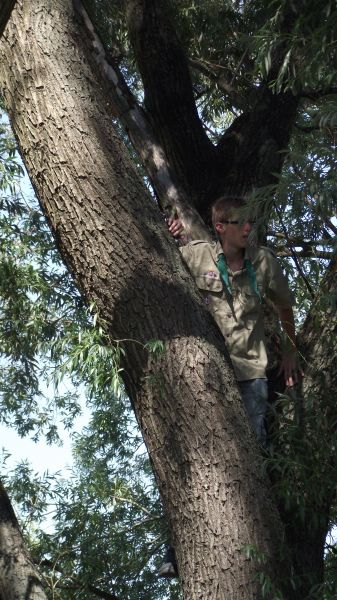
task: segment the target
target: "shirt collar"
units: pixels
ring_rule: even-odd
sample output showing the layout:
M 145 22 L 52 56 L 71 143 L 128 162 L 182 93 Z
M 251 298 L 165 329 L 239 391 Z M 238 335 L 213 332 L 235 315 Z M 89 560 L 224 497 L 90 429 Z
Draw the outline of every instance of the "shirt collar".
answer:
M 251 246 L 247 246 L 245 249 L 244 256 L 244 260 L 247 259 L 253 262 L 256 254 L 256 248 Z M 217 240 L 215 247 L 215 253 L 217 259 L 221 253 L 222 255 L 223 253 L 223 249 L 219 240 Z

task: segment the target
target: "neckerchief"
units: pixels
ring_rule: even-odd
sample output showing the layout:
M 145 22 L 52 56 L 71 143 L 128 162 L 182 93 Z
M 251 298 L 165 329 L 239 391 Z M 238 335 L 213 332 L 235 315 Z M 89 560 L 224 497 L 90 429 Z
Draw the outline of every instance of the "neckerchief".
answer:
M 224 285 L 230 296 L 232 296 L 232 291 L 230 283 L 229 278 L 227 263 L 225 257 L 223 253 L 221 253 L 218 258 L 217 263 L 217 267 L 219 271 L 221 279 Z M 246 269 L 251 289 L 258 297 L 261 302 L 261 295 L 257 283 L 255 270 L 252 263 L 249 259 L 245 258 L 244 260 L 243 267 Z

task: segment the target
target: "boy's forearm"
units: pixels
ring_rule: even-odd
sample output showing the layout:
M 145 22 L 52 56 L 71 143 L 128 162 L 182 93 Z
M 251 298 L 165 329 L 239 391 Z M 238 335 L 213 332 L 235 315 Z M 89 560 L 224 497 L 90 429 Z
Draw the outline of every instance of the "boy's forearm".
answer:
M 184 246 L 188 244 L 190 240 L 186 233 L 183 222 L 179 219 L 174 219 L 170 218 L 168 221 L 168 229 L 170 234 L 179 242 L 179 246 Z
M 287 308 L 282 308 L 278 307 L 278 311 L 286 339 L 285 346 L 281 363 L 280 372 L 283 372 L 286 386 L 292 387 L 294 385 L 298 383 L 299 379 L 303 377 L 304 375 L 303 371 L 299 363 L 298 355 L 296 345 L 295 324 L 293 310 L 291 307 Z
M 278 307 L 278 310 L 283 330 L 286 336 L 286 342 L 287 348 L 291 351 L 296 351 L 296 337 L 294 317 L 293 310 L 291 307 L 285 308 Z

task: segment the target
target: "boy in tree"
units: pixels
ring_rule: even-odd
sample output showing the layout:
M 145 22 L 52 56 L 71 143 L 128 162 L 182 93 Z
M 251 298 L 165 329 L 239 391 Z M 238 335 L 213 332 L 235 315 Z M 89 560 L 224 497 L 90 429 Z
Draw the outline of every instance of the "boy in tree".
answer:
M 218 238 L 218 242 L 193 241 L 179 249 L 209 309 L 223 334 L 232 362 L 236 378 L 251 425 L 261 445 L 266 448 L 267 437 L 265 423 L 268 395 L 268 390 L 266 374 L 267 358 L 265 343 L 262 300 L 267 297 L 272 301 L 278 313 L 285 336 L 284 352 L 280 368 L 283 372 L 286 387 L 291 387 L 297 382 L 298 370 L 293 309 L 294 299 L 278 261 L 269 249 L 260 247 L 250 247 L 248 243 L 253 224 L 251 220 L 245 217 L 246 205 L 244 199 L 233 197 L 222 197 L 215 202 L 212 208 L 212 223 Z M 172 576 L 176 575 L 174 554 L 171 547 L 159 572 L 160 576 Z M 181 221 L 177 219 L 169 221 L 169 232 L 179 240 L 183 230 Z
M 272 301 L 278 313 L 285 336 L 284 352 L 280 369 L 284 372 L 285 386 L 291 387 L 296 383 L 298 370 L 293 309 L 294 299 L 280 265 L 270 249 L 259 247 L 250 247 L 248 243 L 253 224 L 251 220 L 245 217 L 246 205 L 244 199 L 233 197 L 222 197 L 215 202 L 212 208 L 212 223 L 218 238 L 217 242 L 194 241 L 180 248 L 183 258 L 192 274 L 208 308 L 212 314 L 222 333 L 226 342 L 242 397 L 253 428 L 262 445 L 266 444 L 265 416 L 267 405 L 267 381 L 266 377 L 267 357 L 264 332 L 262 299 L 266 297 Z M 181 238 L 182 226 L 178 219 L 169 223 L 169 230 L 174 237 Z

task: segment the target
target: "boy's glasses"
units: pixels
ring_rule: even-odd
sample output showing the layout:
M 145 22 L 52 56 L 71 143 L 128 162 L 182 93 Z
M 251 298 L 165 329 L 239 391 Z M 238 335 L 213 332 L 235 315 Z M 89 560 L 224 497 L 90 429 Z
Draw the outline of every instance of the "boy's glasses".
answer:
M 256 219 L 248 219 L 246 220 L 224 220 L 220 223 L 224 224 L 228 224 L 239 225 L 241 226 L 247 223 L 248 223 L 251 225 L 257 224 L 256 223 Z

